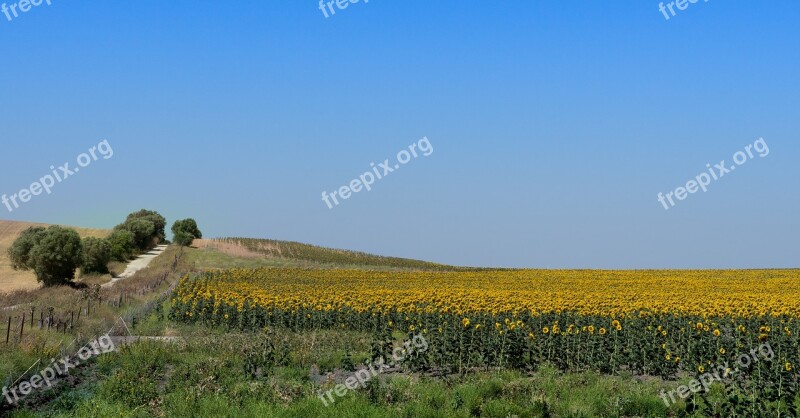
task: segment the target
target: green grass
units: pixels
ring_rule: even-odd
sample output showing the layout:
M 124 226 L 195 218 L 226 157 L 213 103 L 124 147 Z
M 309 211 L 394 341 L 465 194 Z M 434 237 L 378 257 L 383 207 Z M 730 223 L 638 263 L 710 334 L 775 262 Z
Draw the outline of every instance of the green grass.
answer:
M 674 383 L 654 379 L 643 382 L 630 376 L 604 376 L 593 373 L 560 373 L 554 367 L 544 366 L 531 375 L 517 371 L 486 371 L 460 376 L 438 377 L 424 374 L 400 373 L 381 375 L 363 389 L 350 392 L 328 407 L 317 397 L 318 391 L 331 389 L 335 383 L 324 383 L 327 373 L 334 370 L 346 376 L 346 356 L 358 363 L 370 357 L 370 334 L 345 331 L 323 330 L 296 333 L 284 330 L 269 330 L 259 333 L 229 332 L 225 329 L 172 323 L 154 311 L 133 329 L 135 334 L 180 333 L 186 340 L 179 343 L 141 342 L 100 357 L 92 366 L 81 371 L 82 380 L 73 387 L 56 392 L 53 398 L 14 412 L 17 417 L 138 417 L 155 416 L 188 417 L 475 417 L 582 417 L 661 416 L 678 414 L 679 406 L 668 409 L 657 396 L 660 390 L 674 387 Z M 257 353 L 270 351 L 269 361 L 255 361 L 261 372 L 254 374 L 246 367 Z

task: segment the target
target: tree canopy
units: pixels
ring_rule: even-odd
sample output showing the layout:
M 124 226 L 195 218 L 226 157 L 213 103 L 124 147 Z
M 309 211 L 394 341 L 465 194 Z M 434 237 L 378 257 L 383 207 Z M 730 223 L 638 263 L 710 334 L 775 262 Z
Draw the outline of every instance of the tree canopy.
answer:
M 194 239 L 198 239 L 202 238 L 202 234 L 195 220 L 191 218 L 179 220 L 174 223 L 171 229 L 174 235 L 174 242 L 179 245 L 190 246 Z
M 8 254 L 14 268 L 18 270 L 33 270 L 36 274 L 37 280 L 48 286 L 68 284 L 74 280 L 76 269 L 83 264 L 83 247 L 81 239 L 76 231 L 58 226 L 52 226 L 46 229 L 39 227 L 30 228 L 23 232 L 9 249 Z

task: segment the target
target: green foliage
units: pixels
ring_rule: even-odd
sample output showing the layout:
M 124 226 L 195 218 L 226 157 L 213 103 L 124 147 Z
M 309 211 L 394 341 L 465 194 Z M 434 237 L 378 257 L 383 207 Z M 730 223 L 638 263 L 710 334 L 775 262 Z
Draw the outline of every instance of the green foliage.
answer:
M 109 272 L 107 265 L 111 258 L 111 245 L 107 240 L 99 238 L 90 237 L 83 239 L 83 258 L 82 273 L 96 273 L 105 274 Z
M 42 227 L 30 227 L 21 233 L 20 235 L 8 250 L 8 255 L 12 265 L 15 270 L 29 270 L 29 259 L 31 251 L 40 238 L 45 229 Z
M 166 224 L 166 219 L 156 211 L 152 211 L 143 209 L 142 210 L 132 213 L 126 218 L 126 223 L 138 219 L 143 219 L 152 222 L 154 226 L 154 238 L 157 238 L 156 244 L 160 243 L 166 236 L 165 232 Z
M 153 241 L 155 234 L 155 225 L 151 221 L 144 219 L 134 219 L 125 223 L 124 227 L 134 235 L 134 243 L 137 249 L 141 251 L 145 251 L 151 247 L 154 242 Z
M 38 280 L 48 286 L 68 284 L 75 278 L 75 271 L 83 262 L 83 248 L 80 236 L 74 230 L 57 226 L 52 226 L 46 229 L 42 228 L 29 228 L 16 240 L 9 250 L 9 256 L 15 269 L 26 270 L 33 270 L 36 274 Z
M 198 239 L 202 238 L 202 234 L 197 225 L 196 221 L 191 218 L 179 220 L 174 223 L 172 227 L 172 231 L 174 235 L 174 242 L 182 246 L 190 246 L 194 239 Z
M 134 256 L 136 251 L 135 238 L 133 233 L 124 229 L 115 229 L 107 239 L 111 247 L 110 251 L 111 259 L 121 262 L 125 262 Z
M 174 234 L 174 243 L 178 244 L 178 245 L 186 247 L 190 246 L 193 242 L 195 238 L 191 235 L 182 231 L 180 231 Z
M 165 232 L 166 222 L 165 218 L 156 212 L 142 209 L 142 210 L 130 214 L 123 223 L 114 228 L 117 230 L 123 230 L 128 231 L 133 234 L 133 239 L 135 247 L 141 251 L 145 251 L 162 242 L 165 237 Z

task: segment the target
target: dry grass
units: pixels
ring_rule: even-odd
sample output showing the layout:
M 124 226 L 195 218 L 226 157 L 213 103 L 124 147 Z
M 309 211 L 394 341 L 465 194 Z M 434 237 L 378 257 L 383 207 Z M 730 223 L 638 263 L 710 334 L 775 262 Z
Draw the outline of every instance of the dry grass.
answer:
M 9 221 L 0 220 L 0 293 L 6 293 L 21 290 L 33 290 L 39 288 L 40 284 L 36 281 L 35 274 L 30 271 L 16 271 L 12 269 L 10 261 L 7 255 L 7 250 L 21 233 L 26 229 L 33 226 L 49 226 L 46 224 L 25 222 Z M 73 228 L 83 237 L 106 237 L 110 232 L 109 230 L 82 228 Z
M 267 255 L 253 251 L 252 251 L 239 243 L 205 239 L 195 239 L 192 244 L 192 247 L 203 249 L 208 249 L 215 250 L 234 257 L 252 259 L 265 258 Z

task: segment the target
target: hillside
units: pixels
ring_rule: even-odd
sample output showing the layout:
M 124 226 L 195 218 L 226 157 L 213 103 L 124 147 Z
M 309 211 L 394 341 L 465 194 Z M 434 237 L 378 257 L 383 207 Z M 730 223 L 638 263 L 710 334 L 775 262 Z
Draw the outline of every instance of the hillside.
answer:
M 223 238 L 214 240 L 203 239 L 194 241 L 193 246 L 205 251 L 214 251 L 230 257 L 229 263 L 219 259 L 202 267 L 215 268 L 233 267 L 284 266 L 346 268 L 412 269 L 423 270 L 452 270 L 460 268 L 424 261 L 393 257 L 388 257 L 353 251 L 328 248 L 295 242 L 262 239 L 240 238 Z M 253 260 L 250 264 L 230 266 L 230 262 L 241 264 L 242 260 Z M 202 262 L 205 257 L 200 257 Z
M 26 222 L 8 221 L 0 220 L 0 293 L 19 290 L 27 290 L 34 289 L 39 287 L 33 272 L 27 271 L 16 271 L 12 269 L 7 255 L 7 251 L 22 231 L 33 226 L 48 226 L 47 224 Z M 83 237 L 91 236 L 98 237 L 104 237 L 108 235 L 110 231 L 108 230 L 84 228 L 73 228 Z

